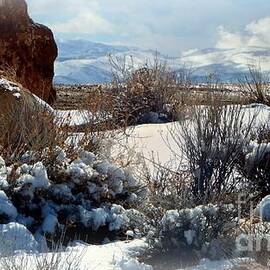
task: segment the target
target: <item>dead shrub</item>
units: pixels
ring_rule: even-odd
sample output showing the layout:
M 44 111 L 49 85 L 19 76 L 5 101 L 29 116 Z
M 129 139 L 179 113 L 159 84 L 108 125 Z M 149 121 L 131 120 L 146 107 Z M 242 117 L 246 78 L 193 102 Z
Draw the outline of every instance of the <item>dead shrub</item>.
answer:
M 249 70 L 248 74 L 244 76 L 245 77 L 239 80 L 240 90 L 242 90 L 245 95 L 247 94 L 249 98 L 250 102 L 255 102 L 270 105 L 270 98 L 269 93 L 270 89 L 269 80 L 268 74 L 262 71 L 261 66 L 257 64 L 258 65 L 250 65 L 248 69 Z
M 98 100 L 102 99 L 107 105 L 106 112 L 112 119 L 117 119 L 117 123 L 121 126 L 133 125 L 134 124 L 152 122 L 163 122 L 175 120 L 177 116 L 177 111 L 181 101 L 179 92 L 184 89 L 186 90 L 190 82 L 190 78 L 189 74 L 186 70 L 178 73 L 171 70 L 166 63 L 159 61 L 157 56 L 153 62 L 142 67 L 136 69 L 131 59 L 129 63 L 127 58 L 121 59 L 110 56 L 110 60 L 114 80 L 110 87 L 105 93 L 100 93 L 99 97 L 94 98 Z
M 193 118 L 185 121 L 180 121 L 170 132 L 179 149 L 177 149 L 176 158 L 182 159 L 177 153 L 181 153 L 184 157 L 184 162 L 187 167 L 190 174 L 190 186 L 191 192 L 197 202 L 203 204 L 215 200 L 223 194 L 231 194 L 244 185 L 236 174 L 236 166 L 237 162 L 243 154 L 244 148 L 248 143 L 251 132 L 256 115 L 246 118 L 241 105 L 224 106 L 216 99 L 210 106 L 196 106 L 193 111 Z
M 46 147 L 62 146 L 67 138 L 67 133 L 65 132 L 54 122 L 55 118 L 53 113 L 46 105 L 42 105 L 29 94 L 21 97 L 20 101 L 11 102 L 8 109 L 0 114 L 0 155 L 7 160 L 18 160 L 22 155 L 28 151 L 31 151 L 37 153 L 41 153 Z

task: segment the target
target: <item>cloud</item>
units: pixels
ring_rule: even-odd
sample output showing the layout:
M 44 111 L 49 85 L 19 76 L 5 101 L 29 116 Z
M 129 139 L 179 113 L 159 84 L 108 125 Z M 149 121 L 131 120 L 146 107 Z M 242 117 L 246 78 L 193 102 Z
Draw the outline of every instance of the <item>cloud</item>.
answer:
M 219 28 L 218 26 L 218 34 L 219 38 L 217 43 L 216 46 L 218 48 L 224 49 L 229 48 L 237 48 L 242 46 L 243 42 L 242 36 L 238 33 L 233 33 L 226 30 L 224 26 L 220 26 Z
M 112 34 L 114 31 L 114 26 L 108 21 L 103 18 L 92 12 L 83 12 L 85 13 L 80 13 L 75 17 L 71 19 L 64 22 L 61 22 L 50 25 L 54 32 L 65 33 L 76 33 L 93 35 L 98 34 Z
M 254 46 L 255 47 L 270 47 L 270 17 L 266 17 L 250 23 L 246 26 L 242 32 L 233 32 L 226 30 L 224 26 L 218 27 L 218 40 L 216 46 L 218 48 L 224 49 L 228 48 L 237 48 Z
M 244 42 L 240 28 L 250 37 L 252 31 L 259 31 L 260 26 L 254 26 L 250 25 L 250 29 L 243 29 L 243 25 L 269 15 L 270 0 L 257 0 L 256 9 L 254 9 L 254 0 L 165 0 L 52 0 L 27 0 L 31 15 L 36 21 L 51 26 L 54 31 L 57 38 L 71 39 L 74 38 L 85 38 L 94 41 L 118 44 L 135 45 L 140 47 L 157 49 L 167 54 L 179 55 L 181 51 L 196 48 L 215 47 L 217 39 L 217 27 L 222 24 L 226 27 L 219 27 L 218 46 L 239 46 Z M 253 39 L 249 42 L 258 44 L 258 37 L 261 42 L 265 42 L 261 35 L 267 36 L 262 32 L 252 35 Z M 226 30 L 231 28 L 240 32 Z M 245 11 L 243 14 L 243 7 Z

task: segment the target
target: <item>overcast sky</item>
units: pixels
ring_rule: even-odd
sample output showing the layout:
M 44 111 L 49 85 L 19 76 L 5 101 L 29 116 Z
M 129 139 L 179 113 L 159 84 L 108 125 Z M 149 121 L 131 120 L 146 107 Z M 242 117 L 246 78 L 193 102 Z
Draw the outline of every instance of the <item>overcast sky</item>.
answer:
M 156 49 L 168 55 L 178 55 L 184 51 L 211 47 L 228 48 L 247 46 L 257 46 L 270 47 L 270 0 L 27 0 L 31 16 L 37 21 L 51 27 L 57 38 L 70 39 L 80 38 L 100 42 L 138 46 L 144 48 Z

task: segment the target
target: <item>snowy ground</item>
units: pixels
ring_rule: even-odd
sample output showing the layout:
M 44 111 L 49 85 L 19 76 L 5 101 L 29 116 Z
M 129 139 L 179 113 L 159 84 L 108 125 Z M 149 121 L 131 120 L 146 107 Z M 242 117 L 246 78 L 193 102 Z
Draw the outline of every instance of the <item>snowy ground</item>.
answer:
M 16 255 L 8 258 L 0 259 L 0 266 L 2 270 L 12 269 L 23 270 L 40 270 L 40 265 L 44 266 L 46 263 L 53 264 L 57 261 L 57 267 L 53 270 L 152 270 L 152 267 L 139 262 L 137 258 L 145 248 L 147 244 L 142 240 L 132 240 L 134 241 L 119 242 L 111 243 L 97 246 L 93 245 L 88 245 L 81 243 L 77 243 L 72 247 L 68 247 L 65 252 L 51 253 L 40 253 L 28 254 L 22 251 Z M 202 260 L 198 266 L 178 270 L 228 270 L 244 260 L 234 261 L 220 261 L 212 262 L 208 260 Z M 28 236 L 21 233 L 17 241 Z M 7 265 L 11 266 L 13 268 L 7 268 Z
M 138 255 L 143 251 L 147 244 L 142 240 L 134 240 L 132 241 L 110 243 L 98 246 L 82 244 L 81 243 L 69 248 L 66 252 L 59 253 L 62 261 L 61 270 L 67 270 L 70 258 L 79 258 L 79 267 L 73 270 L 114 270 L 149 270 L 153 268 L 140 263 L 137 259 Z M 169 123 L 165 124 L 154 124 L 137 126 L 129 129 L 126 136 L 120 140 L 118 145 L 109 148 L 115 157 L 130 157 L 131 153 L 139 162 L 144 160 L 148 166 L 153 167 L 153 157 L 156 162 L 165 166 L 175 166 L 171 163 L 175 158 L 174 151 L 178 149 L 177 145 L 171 134 L 171 130 L 177 128 L 178 123 Z M 23 258 L 28 257 L 28 264 L 22 268 L 15 268 L 21 270 L 34 270 L 38 269 L 36 257 L 45 258 L 56 256 L 51 254 L 43 254 L 26 256 L 25 253 L 20 252 L 16 257 L 12 257 L 8 259 L 11 263 L 13 258 L 16 263 L 21 263 Z M 270 108 L 260 105 L 252 105 L 245 108 L 245 116 L 247 120 L 252 115 L 258 113 L 257 122 L 262 123 L 266 122 L 270 117 Z M 201 264 L 187 270 L 227 270 L 232 269 L 236 262 L 224 261 L 214 262 L 206 261 L 202 261 Z M 57 114 L 70 124 L 75 125 L 80 125 L 85 123 L 85 119 L 80 112 L 76 111 L 66 112 L 68 111 L 58 111 Z M 16 239 L 11 239 L 10 242 L 19 244 L 18 237 L 18 235 L 14 235 Z M 1 264 L 4 260 L 0 261 L 0 269 L 5 269 Z M 26 243 L 31 246 L 31 239 Z M 23 232 L 19 237 L 24 237 Z M 3 242 L 0 240 L 3 248 Z
M 23 261 L 24 268 L 17 268 L 20 270 L 40 270 L 38 265 L 42 265 L 44 261 L 58 261 L 58 265 L 57 270 L 133 270 L 149 270 L 153 269 L 149 266 L 139 263 L 137 259 L 135 258 L 145 245 L 142 240 L 135 240 L 132 242 L 120 242 L 96 246 L 83 244 L 78 244 L 74 247 L 69 247 L 67 251 L 58 253 L 57 255 L 50 253 L 28 255 L 24 253 L 17 255 L 10 260 L 13 265 L 21 265 L 22 261 Z M 0 260 L 1 269 L 3 269 L 5 264 L 4 262 Z
M 178 164 L 174 163 L 177 154 L 177 159 L 183 157 L 177 144 L 177 140 L 172 135 L 173 131 L 180 132 L 179 123 L 174 121 L 173 123 L 161 124 L 147 124 L 129 128 L 125 137 L 119 140 L 119 144 L 112 147 L 111 152 L 106 154 L 125 159 L 127 159 L 130 155 L 137 158 L 138 162 L 145 161 L 151 172 L 154 168 L 156 163 L 159 165 L 173 169 L 177 168 Z M 270 118 L 270 108 L 264 105 L 258 104 L 253 104 L 244 107 L 244 121 L 247 122 L 256 114 L 256 118 L 254 126 L 258 126 L 261 124 L 265 124 Z
M 0 251 L 3 257 L 0 260 L 0 269 L 3 270 L 39 270 L 43 269 L 64 270 L 152 270 L 152 267 L 139 262 L 137 258 L 145 249 L 147 245 L 143 239 L 139 240 L 125 241 L 110 243 L 102 245 L 90 245 L 80 242 L 74 243 L 64 251 L 54 250 L 58 252 L 49 253 L 39 253 L 41 247 L 33 236 L 23 225 L 15 223 L 10 223 L 7 225 L 0 225 L 2 239 L 1 240 Z M 203 260 L 198 266 L 185 269 L 188 270 L 229 270 L 238 263 L 244 261 L 227 261 L 211 262 L 208 260 Z M 46 264 L 50 266 L 49 268 L 45 268 Z

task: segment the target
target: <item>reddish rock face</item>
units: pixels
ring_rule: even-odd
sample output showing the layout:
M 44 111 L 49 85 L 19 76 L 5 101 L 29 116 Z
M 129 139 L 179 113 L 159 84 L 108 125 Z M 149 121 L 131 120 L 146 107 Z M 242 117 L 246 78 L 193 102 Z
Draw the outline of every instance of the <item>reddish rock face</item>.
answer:
M 57 56 L 57 47 L 51 30 L 44 26 L 33 22 L 30 18 L 27 11 L 27 5 L 25 0 L 0 0 L 0 69 L 5 70 L 9 70 L 11 69 L 15 71 L 17 81 L 32 92 L 47 102 L 52 103 L 56 95 L 54 88 L 53 90 L 52 82 L 54 74 L 54 62 Z

